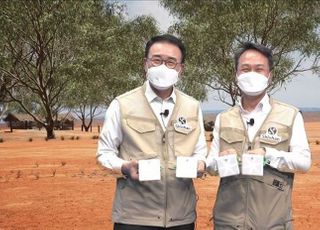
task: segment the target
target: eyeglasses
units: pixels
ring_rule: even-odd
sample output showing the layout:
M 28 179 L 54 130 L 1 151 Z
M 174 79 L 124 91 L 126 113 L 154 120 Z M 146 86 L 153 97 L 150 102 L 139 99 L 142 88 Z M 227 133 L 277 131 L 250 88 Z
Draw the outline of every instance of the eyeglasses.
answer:
M 182 64 L 175 61 L 176 60 L 170 59 L 164 60 L 159 57 L 153 57 L 151 58 L 147 58 L 147 60 L 151 62 L 152 66 L 156 66 L 155 67 L 162 65 L 163 63 L 164 62 L 167 67 L 171 69 L 174 69 L 178 64 Z

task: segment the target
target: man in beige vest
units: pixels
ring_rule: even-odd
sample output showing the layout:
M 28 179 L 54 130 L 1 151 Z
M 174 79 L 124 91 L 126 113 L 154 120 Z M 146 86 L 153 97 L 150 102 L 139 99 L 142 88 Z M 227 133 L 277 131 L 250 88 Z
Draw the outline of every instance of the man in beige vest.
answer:
M 193 230 L 196 217 L 196 195 L 192 178 L 202 175 L 205 169 L 206 145 L 203 126 L 203 120 L 199 102 L 177 90 L 174 86 L 181 76 L 184 67 L 185 53 L 185 48 L 180 39 L 170 35 L 154 36 L 146 45 L 144 64 L 147 80 L 144 85 L 117 97 L 109 106 L 98 145 L 97 158 L 101 165 L 118 175 L 112 215 L 115 230 L 158 230 L 162 229 L 181 230 Z
M 207 170 L 212 174 L 227 175 L 221 178 L 214 209 L 214 226 L 216 230 L 240 229 L 245 230 L 249 229 L 256 230 L 269 230 L 292 229 L 292 203 L 291 196 L 294 176 L 294 172 L 305 172 L 311 167 L 311 157 L 302 116 L 296 108 L 272 99 L 266 93 L 267 89 L 271 82 L 273 64 L 271 50 L 261 44 L 245 43 L 240 51 L 235 56 L 236 82 L 241 92 L 240 104 L 223 112 L 217 116 L 213 133 L 214 139 L 207 160 Z M 245 173 L 245 166 L 256 167 L 249 174 Z M 232 158 L 236 167 L 232 169 Z M 224 174 L 229 166 L 228 174 Z

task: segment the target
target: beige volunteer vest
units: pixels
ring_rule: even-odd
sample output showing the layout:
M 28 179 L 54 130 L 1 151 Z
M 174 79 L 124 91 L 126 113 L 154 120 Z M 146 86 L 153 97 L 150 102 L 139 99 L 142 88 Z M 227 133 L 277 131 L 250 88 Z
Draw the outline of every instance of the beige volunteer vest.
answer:
M 175 178 L 176 156 L 191 156 L 200 134 L 200 124 L 198 120 L 199 102 L 175 89 L 176 103 L 166 130 L 167 131 L 163 131 L 161 125 L 152 110 L 145 96 L 145 85 L 116 98 L 120 104 L 121 120 L 121 127 L 123 135 L 123 140 L 120 146 L 120 157 L 125 160 L 160 159 L 161 165 L 161 180 L 141 182 L 122 178 L 117 179 L 116 195 L 114 200 L 113 213 L 113 221 L 120 223 L 168 227 L 179 225 L 188 224 L 194 222 L 196 217 L 196 196 L 193 184 L 192 179 Z
M 214 210 L 214 215 L 215 229 L 252 229 L 256 230 L 285 229 L 292 229 L 292 221 L 291 196 L 293 180 L 293 174 L 281 172 L 266 165 L 264 168 L 264 177 L 239 175 L 223 178 L 221 178 Z M 220 152 L 230 148 L 235 148 L 239 156 L 247 150 L 262 147 L 269 147 L 285 151 L 289 151 L 289 145 L 291 137 L 292 127 L 295 118 L 298 111 L 296 108 L 274 100 L 270 100 L 272 108 L 261 127 L 258 131 L 252 143 L 248 142 L 248 137 L 246 129 L 240 114 L 240 110 L 238 106 L 232 108 L 221 114 L 220 133 Z

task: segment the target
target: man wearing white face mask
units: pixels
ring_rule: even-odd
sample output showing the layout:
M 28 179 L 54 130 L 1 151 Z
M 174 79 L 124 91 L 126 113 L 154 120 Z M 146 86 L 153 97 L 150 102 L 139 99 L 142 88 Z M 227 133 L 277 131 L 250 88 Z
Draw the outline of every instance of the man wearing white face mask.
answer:
M 303 119 L 297 108 L 270 98 L 267 94 L 267 88 L 271 84 L 273 63 L 271 50 L 261 44 L 245 43 L 240 51 L 235 56 L 236 82 L 241 92 L 241 99 L 238 105 L 223 112 L 217 116 L 213 133 L 214 137 L 207 160 L 207 171 L 216 175 L 220 172 L 219 167 L 220 159 L 226 159 L 230 156 L 236 156 L 239 166 L 244 166 L 243 156 L 253 156 L 260 155 L 264 156 L 251 159 L 262 159 L 260 164 L 264 175 L 249 175 L 243 172 L 243 168 L 232 175 L 221 177 L 219 188 L 214 209 L 214 223 L 215 229 L 256 229 L 260 230 L 281 229 L 292 229 L 292 204 L 291 196 L 294 176 L 294 172 L 305 172 L 311 167 L 311 156 L 304 127 Z
M 181 40 L 171 35 L 154 36 L 146 45 L 144 65 L 147 80 L 144 85 L 117 97 L 110 105 L 108 109 L 98 145 L 97 158 L 98 162 L 117 176 L 117 184 L 112 216 L 115 230 L 158 230 L 162 229 L 181 230 L 193 230 L 196 217 L 196 196 L 192 178 L 178 173 L 178 158 L 188 163 L 190 161 L 193 165 L 195 177 L 202 176 L 205 169 L 206 145 L 203 124 L 203 120 L 199 102 L 176 89 L 174 85 L 179 79 L 183 71 L 185 56 L 185 48 Z

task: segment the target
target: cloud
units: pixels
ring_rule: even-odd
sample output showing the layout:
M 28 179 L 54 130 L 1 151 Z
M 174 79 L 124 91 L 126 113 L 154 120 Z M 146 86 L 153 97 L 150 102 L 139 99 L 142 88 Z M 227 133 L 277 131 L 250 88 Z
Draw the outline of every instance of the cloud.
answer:
M 174 22 L 174 18 L 170 15 L 168 11 L 160 5 L 159 1 L 153 0 L 137 0 L 133 1 L 125 0 L 121 2 L 123 2 L 127 7 L 128 18 L 134 18 L 140 15 L 146 15 L 153 16 L 156 20 L 161 32 L 166 32 L 169 26 Z

